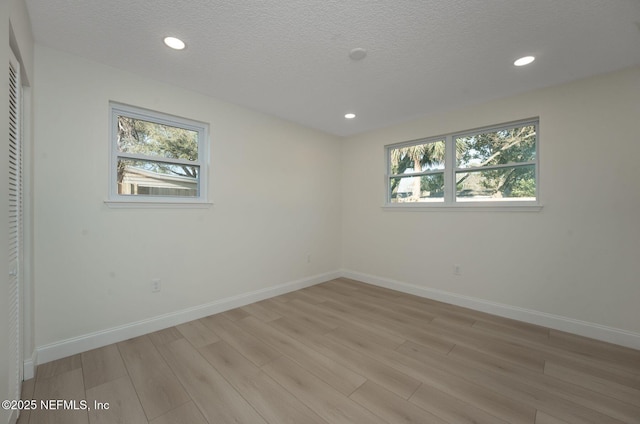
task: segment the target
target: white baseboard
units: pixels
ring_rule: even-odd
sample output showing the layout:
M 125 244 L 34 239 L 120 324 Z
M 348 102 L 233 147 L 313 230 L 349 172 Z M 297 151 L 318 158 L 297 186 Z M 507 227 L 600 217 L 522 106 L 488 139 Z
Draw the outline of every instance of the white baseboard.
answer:
M 34 351 L 29 359 L 25 359 L 23 366 L 23 380 L 27 380 L 31 379 L 35 377 L 35 369 L 37 361 L 37 351 Z
M 349 270 L 342 270 L 340 274 L 344 277 L 418 296 L 472 309 L 503 317 L 538 325 L 570 333 L 640 350 L 640 334 L 625 330 L 561 316 L 489 301 L 426 287 L 417 286 L 402 282 Z
M 295 281 L 219 300 L 183 310 L 177 311 L 128 324 L 99 331 L 38 347 L 36 349 L 34 359 L 29 365 L 33 370 L 35 365 L 46 363 L 51 361 L 153 332 L 235 308 L 324 282 L 340 277 L 340 272 L 334 271 L 309 277 Z M 28 364 L 25 360 L 25 369 Z

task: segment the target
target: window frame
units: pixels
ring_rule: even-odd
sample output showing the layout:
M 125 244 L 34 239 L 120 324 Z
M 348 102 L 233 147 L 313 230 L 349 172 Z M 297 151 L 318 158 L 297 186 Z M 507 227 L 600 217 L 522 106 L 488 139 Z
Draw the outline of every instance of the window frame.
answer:
M 109 148 L 110 152 L 109 169 L 108 200 L 104 202 L 111 207 L 155 207 L 159 206 L 178 207 L 205 207 L 211 204 L 208 200 L 209 144 L 209 124 L 156 111 L 115 102 L 111 101 L 109 105 L 110 124 L 109 129 Z M 119 159 L 129 159 L 183 165 L 197 166 L 199 170 L 197 180 L 197 196 L 129 195 L 118 193 L 117 170 Z M 134 119 L 188 130 L 197 132 L 198 144 L 198 157 L 195 161 L 167 158 L 159 156 L 122 152 L 118 150 L 118 116 L 123 116 Z
M 383 208 L 391 210 L 482 210 L 538 211 L 542 209 L 540 198 L 540 121 L 538 116 L 521 120 L 467 130 L 452 132 L 447 134 L 384 145 L 386 167 L 385 172 L 385 191 Z M 457 164 L 456 149 L 456 139 L 463 137 L 489 132 L 493 132 L 531 125 L 535 127 L 536 134 L 535 151 L 535 161 L 480 167 L 459 168 Z M 535 200 L 485 200 L 459 201 L 456 197 L 456 175 L 460 172 L 473 172 L 503 168 L 512 168 L 528 166 L 535 166 Z M 438 171 L 423 171 L 418 173 L 402 174 L 395 174 L 391 172 L 392 167 L 391 152 L 395 149 L 423 144 L 444 140 L 445 144 L 444 171 Z M 410 176 L 421 176 L 439 172 L 444 172 L 444 192 L 443 201 L 435 202 L 392 202 L 391 183 L 392 179 L 403 175 Z

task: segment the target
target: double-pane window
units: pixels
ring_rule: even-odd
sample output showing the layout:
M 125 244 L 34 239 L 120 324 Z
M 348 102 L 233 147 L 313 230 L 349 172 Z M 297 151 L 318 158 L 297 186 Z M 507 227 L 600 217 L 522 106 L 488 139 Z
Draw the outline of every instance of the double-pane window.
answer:
M 155 202 L 159 201 L 176 203 L 185 202 L 190 203 L 206 201 L 207 124 L 123 105 L 111 104 L 112 131 L 111 138 L 111 200 L 122 200 L 148 202 Z
M 476 202 L 494 203 L 499 202 L 523 202 L 536 203 L 538 199 L 538 161 L 537 157 L 538 143 L 538 120 L 532 120 L 481 129 L 387 146 L 387 204 L 442 204 L 449 205 Z

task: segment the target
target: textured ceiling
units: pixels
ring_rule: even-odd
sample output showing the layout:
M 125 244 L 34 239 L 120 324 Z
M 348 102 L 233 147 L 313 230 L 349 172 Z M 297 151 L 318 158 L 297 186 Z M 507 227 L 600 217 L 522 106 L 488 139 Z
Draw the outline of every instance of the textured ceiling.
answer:
M 186 0 L 26 0 L 35 36 L 38 43 L 274 115 L 337 135 L 350 135 L 426 115 L 640 64 L 640 0 Z M 181 37 L 187 44 L 187 49 L 177 53 L 161 44 L 165 35 Z M 538 58 L 532 65 L 518 69 L 511 64 L 518 57 L 531 54 Z M 356 62 L 348 58 L 350 49 L 361 47 L 369 53 L 364 60 Z M 345 120 L 343 115 L 350 110 L 359 115 L 352 121 Z

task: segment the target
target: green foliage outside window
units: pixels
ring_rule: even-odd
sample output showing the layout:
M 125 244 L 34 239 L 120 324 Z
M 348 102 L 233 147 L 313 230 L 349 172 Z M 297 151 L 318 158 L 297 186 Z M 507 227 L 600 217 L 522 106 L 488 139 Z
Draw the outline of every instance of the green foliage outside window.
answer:
M 118 116 L 118 136 L 117 143 L 119 151 L 124 153 L 141 154 L 167 159 L 182 159 L 192 161 L 198 160 L 198 132 L 190 130 L 146 121 L 124 116 Z M 146 170 L 160 173 L 194 178 L 198 177 L 199 166 L 182 165 L 158 162 L 138 161 L 135 165 Z M 118 180 L 121 181 L 124 170 L 124 161 L 119 165 L 118 174 Z
M 456 191 L 460 197 L 469 193 L 480 192 L 488 196 L 509 198 L 516 197 L 535 197 L 535 166 L 526 164 L 536 160 L 536 127 L 532 125 L 519 127 L 456 138 L 456 164 L 458 168 L 473 169 L 481 169 L 475 172 L 458 172 L 456 179 Z M 514 165 L 495 169 L 482 170 L 483 167 L 489 167 L 497 165 Z

